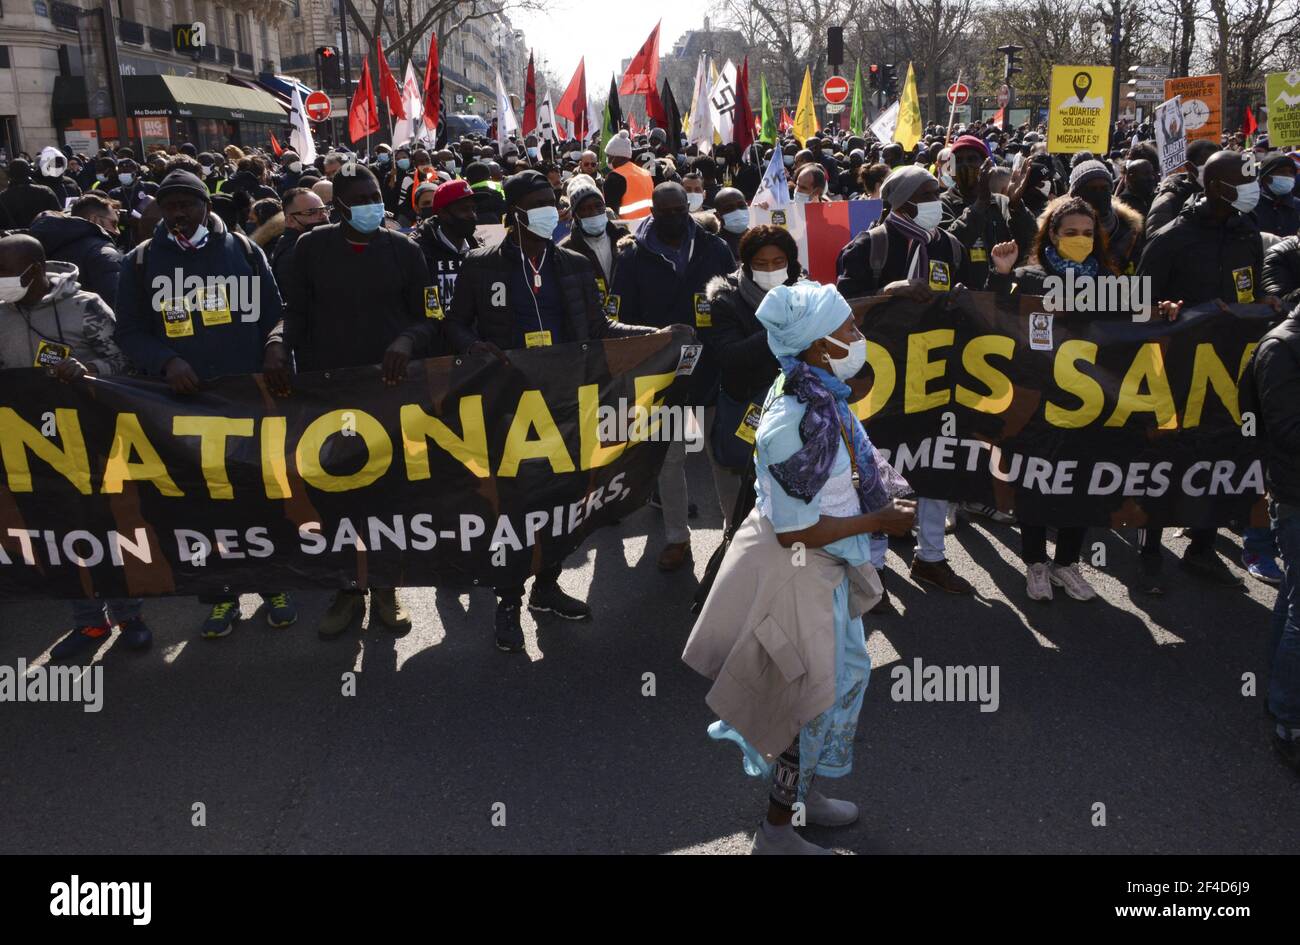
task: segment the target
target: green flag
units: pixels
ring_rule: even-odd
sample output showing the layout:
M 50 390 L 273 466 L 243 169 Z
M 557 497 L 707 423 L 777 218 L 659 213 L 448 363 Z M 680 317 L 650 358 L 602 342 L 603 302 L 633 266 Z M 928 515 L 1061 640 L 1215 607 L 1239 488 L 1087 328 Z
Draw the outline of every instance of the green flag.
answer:
M 860 62 L 855 65 L 855 74 L 850 119 L 850 130 L 853 135 L 860 136 L 864 134 L 865 126 L 864 106 L 860 67 Z
M 766 83 L 765 76 L 761 76 L 761 140 L 774 144 L 777 140 L 777 130 L 771 102 Z
M 613 117 L 611 113 L 610 103 L 608 99 L 603 112 L 602 125 L 600 137 L 600 158 L 603 166 L 607 166 L 606 149 L 609 142 L 618 133 L 618 129 L 614 127 Z

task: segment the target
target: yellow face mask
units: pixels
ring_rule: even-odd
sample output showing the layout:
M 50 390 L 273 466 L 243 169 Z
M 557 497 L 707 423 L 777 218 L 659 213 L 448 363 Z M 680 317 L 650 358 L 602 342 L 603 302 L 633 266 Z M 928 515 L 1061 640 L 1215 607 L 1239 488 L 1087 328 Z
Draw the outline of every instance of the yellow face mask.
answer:
M 1058 251 L 1064 258 L 1076 262 L 1082 262 L 1093 252 L 1094 238 L 1090 236 L 1075 235 L 1077 236 L 1064 236 L 1059 238 L 1057 247 Z

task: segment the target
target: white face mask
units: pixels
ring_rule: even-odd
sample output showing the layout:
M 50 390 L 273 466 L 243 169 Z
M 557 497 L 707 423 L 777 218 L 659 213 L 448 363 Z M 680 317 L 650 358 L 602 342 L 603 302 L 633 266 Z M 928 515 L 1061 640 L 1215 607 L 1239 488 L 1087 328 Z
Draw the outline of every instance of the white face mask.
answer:
M 168 232 L 168 236 L 175 243 L 183 249 L 197 249 L 202 247 L 206 242 L 208 234 L 208 230 L 205 225 L 201 223 L 196 229 L 193 235 L 186 240 L 190 244 L 188 248 L 182 244 L 174 232 Z
M 942 217 L 942 205 L 940 201 L 936 200 L 916 204 L 916 212 L 914 218 L 917 225 L 928 232 L 934 231 L 940 224 Z
M 806 204 L 812 201 L 813 195 L 797 191 L 793 195 L 794 202 L 797 204 Z
M 866 362 L 867 351 L 865 338 L 859 338 L 847 346 L 832 336 L 825 336 L 825 340 L 848 352 L 843 358 L 835 359 L 827 358 L 827 368 L 840 380 L 847 380 L 857 375 Z
M 1258 181 L 1249 181 L 1236 186 L 1236 198 L 1232 202 L 1233 207 L 1242 213 L 1249 213 L 1258 205 L 1260 190 Z
M 751 281 L 765 292 L 785 283 L 789 276 L 788 269 L 779 269 L 770 271 L 751 270 Z
M 688 211 L 695 212 L 701 209 L 704 199 L 704 194 L 697 192 L 687 192 L 688 204 Z

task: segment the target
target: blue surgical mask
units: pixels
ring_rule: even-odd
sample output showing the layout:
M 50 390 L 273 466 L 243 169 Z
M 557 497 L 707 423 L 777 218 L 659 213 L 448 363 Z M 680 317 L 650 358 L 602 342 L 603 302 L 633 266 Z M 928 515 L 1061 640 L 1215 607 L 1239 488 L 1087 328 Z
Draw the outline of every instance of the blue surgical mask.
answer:
M 605 215 L 600 214 L 594 216 L 580 219 L 581 226 L 584 233 L 590 236 L 598 236 L 606 232 L 607 219 Z
M 792 167 L 794 163 L 794 155 L 783 155 L 783 162 L 786 167 Z
M 559 223 L 559 212 L 557 207 L 551 206 L 545 206 L 531 209 L 526 212 L 527 218 L 527 230 L 543 239 L 550 239 Z
M 540 152 L 539 148 L 535 147 L 530 147 L 526 149 L 528 157 L 535 160 L 539 157 Z
M 122 173 L 118 175 L 120 183 L 125 186 L 129 186 L 134 180 L 134 175 L 131 173 Z
M 743 207 L 723 214 L 722 219 L 723 227 L 729 232 L 738 234 L 743 233 L 749 228 L 749 211 Z
M 411 162 L 409 158 L 397 158 L 396 165 L 399 170 L 405 171 L 409 169 L 411 165 Z
M 109 177 L 105 174 L 100 174 L 96 173 L 96 180 L 100 183 L 106 183 Z
M 382 164 L 387 164 L 390 158 L 389 154 L 385 153 L 379 153 L 377 156 L 377 163 Z
M 1295 184 L 1295 178 L 1287 175 L 1271 177 L 1268 182 L 1269 188 L 1272 193 L 1277 196 L 1285 196 L 1290 194 L 1294 190 Z
M 372 233 L 379 228 L 385 217 L 385 208 L 382 202 L 362 204 L 349 207 L 349 222 L 352 228 L 361 233 Z

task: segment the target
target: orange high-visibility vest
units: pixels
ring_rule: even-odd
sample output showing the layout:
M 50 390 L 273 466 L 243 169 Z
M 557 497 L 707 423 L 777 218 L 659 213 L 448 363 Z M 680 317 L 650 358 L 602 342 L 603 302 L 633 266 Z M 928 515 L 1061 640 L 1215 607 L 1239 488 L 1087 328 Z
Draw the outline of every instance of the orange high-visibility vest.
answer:
M 654 183 L 652 175 L 629 160 L 617 168 L 613 168 L 612 172 L 623 176 L 626 182 L 626 190 L 619 209 L 618 215 L 620 219 L 629 220 L 641 219 L 651 214 Z

